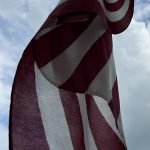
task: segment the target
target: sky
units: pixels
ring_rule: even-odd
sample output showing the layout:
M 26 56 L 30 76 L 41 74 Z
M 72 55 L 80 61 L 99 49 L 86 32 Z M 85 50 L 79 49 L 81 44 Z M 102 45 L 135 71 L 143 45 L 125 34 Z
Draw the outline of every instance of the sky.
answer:
M 128 29 L 122 33 L 117 35 L 113 35 L 113 45 L 115 57 L 116 66 L 118 78 L 121 103 L 121 109 L 124 128 L 126 140 L 127 142 L 128 150 L 150 150 L 150 0 L 136 0 L 135 5 L 135 9 L 134 16 L 130 25 Z M 39 28 L 43 23 L 48 15 L 57 4 L 58 0 L 12 0 L 0 0 L 0 150 L 8 150 L 8 124 L 9 112 L 10 96 L 12 84 L 16 69 L 18 63 L 23 51 L 31 39 L 35 34 Z

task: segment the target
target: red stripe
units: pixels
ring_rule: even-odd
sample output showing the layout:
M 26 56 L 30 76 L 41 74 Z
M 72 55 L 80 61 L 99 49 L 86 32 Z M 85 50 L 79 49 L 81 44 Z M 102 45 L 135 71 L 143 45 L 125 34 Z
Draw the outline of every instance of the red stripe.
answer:
M 90 13 L 98 14 L 102 17 L 104 13 L 98 1 L 96 0 L 92 1 L 94 0 L 87 0 L 89 1 L 81 0 L 66 0 L 68 1 L 64 2 L 54 9 L 55 10 L 51 13 L 51 17 L 57 17 L 68 14 L 73 13 L 86 12 L 92 14 Z
M 129 8 L 125 16 L 119 21 L 115 22 L 110 22 L 108 19 L 107 21 L 109 28 L 113 34 L 117 34 L 124 31 L 128 26 L 131 21 L 133 14 L 134 4 L 134 0 L 130 0 Z
M 120 112 L 120 103 L 119 96 L 118 87 L 117 80 L 116 80 L 112 90 L 112 99 L 109 103 L 109 105 L 116 120 L 117 122 Z
M 84 92 L 87 90 L 89 85 L 94 79 L 101 69 L 102 69 L 109 59 L 112 52 L 112 37 L 110 33 L 110 32 L 107 31 L 104 35 L 102 35 L 90 49 L 83 59 L 82 60 L 77 68 L 71 77 L 62 85 L 60 87 L 64 89 L 70 89 L 71 91 L 75 91 L 83 93 Z
M 84 133 L 83 128 L 81 115 L 80 110 L 78 99 L 76 94 L 71 92 L 60 89 L 59 88 L 60 95 L 62 102 L 66 117 L 66 118 L 70 132 L 71 137 L 74 149 L 75 150 L 85 150 L 84 137 Z
M 105 119 L 99 110 L 99 109 L 96 104 L 92 96 L 88 95 L 86 95 L 87 108 L 88 112 L 89 122 L 94 139 L 98 149 L 101 150 L 126 150 L 125 146 L 119 138 L 106 121 Z
M 39 39 L 34 41 L 34 55 L 39 67 L 41 67 L 45 65 L 49 62 L 51 61 L 66 49 L 68 48 L 68 46 L 72 44 L 78 37 L 87 27 L 89 24 L 88 20 L 87 22 L 80 22 L 64 24 L 63 25 L 48 33 L 44 35 Z
M 124 4 L 125 0 L 118 0 L 117 2 L 113 3 L 109 3 L 105 0 L 103 0 L 104 2 L 105 8 L 109 11 L 113 11 L 111 12 L 119 10 L 123 4 Z
M 32 45 L 30 44 L 25 51 L 17 69 L 17 71 L 14 82 L 12 91 L 11 100 L 10 114 L 9 131 L 9 149 L 12 150 L 23 150 L 21 149 L 28 150 L 49 150 L 49 148 L 48 144 L 46 140 L 45 134 L 41 118 L 41 116 L 38 105 L 38 101 L 36 95 L 34 71 L 34 62 L 32 53 L 31 48 L 32 50 Z

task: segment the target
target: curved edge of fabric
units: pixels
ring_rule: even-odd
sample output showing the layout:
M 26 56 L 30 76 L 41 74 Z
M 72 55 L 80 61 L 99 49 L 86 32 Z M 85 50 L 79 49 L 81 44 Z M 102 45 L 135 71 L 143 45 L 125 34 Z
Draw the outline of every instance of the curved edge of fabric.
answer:
M 9 114 L 9 122 L 8 131 L 9 129 L 8 137 L 9 143 L 8 141 L 8 146 L 9 150 L 20 150 L 23 148 L 19 148 L 22 146 L 23 143 L 25 147 L 23 149 L 25 148 L 27 150 L 36 150 L 34 149 L 43 150 L 49 150 L 48 144 L 44 132 L 41 132 L 44 130 L 42 122 L 41 123 L 40 112 L 39 107 L 38 107 L 36 99 L 36 94 L 34 82 L 35 82 L 34 79 L 35 76 L 33 71 L 34 67 L 34 57 L 32 51 L 33 47 L 32 46 L 32 41 L 33 43 L 32 39 L 31 41 L 25 49 L 22 55 L 18 64 L 13 83 L 11 93 L 11 98 Z M 30 122 L 31 120 L 31 118 L 29 122 L 26 122 L 27 123 L 26 127 L 30 127 L 27 125 L 32 124 L 37 125 L 37 130 L 38 128 L 39 132 L 37 131 L 38 134 L 35 135 L 38 135 L 34 137 L 34 143 L 30 142 L 30 138 L 28 138 L 28 142 L 26 143 L 16 135 L 16 134 L 18 130 L 16 131 L 17 128 L 15 124 L 17 124 L 18 122 L 19 118 L 16 117 L 16 114 L 19 115 L 21 114 L 17 113 L 18 108 L 20 108 L 21 112 L 24 113 L 25 111 L 25 109 L 21 107 L 15 108 L 17 103 L 18 106 L 24 106 L 19 102 L 20 103 L 17 102 L 18 98 L 18 94 L 21 95 L 23 97 L 20 97 L 21 102 L 25 102 L 26 98 L 23 95 L 27 93 L 21 92 L 26 86 L 26 84 L 22 84 L 22 81 L 24 82 L 25 79 L 25 83 L 27 78 L 28 81 L 28 73 L 30 73 L 30 78 L 33 78 L 28 83 L 31 85 L 33 85 L 33 87 L 29 86 L 28 90 L 26 92 L 31 90 L 31 92 L 33 92 L 32 98 L 30 98 L 33 103 L 31 103 L 31 107 L 32 105 L 34 109 L 29 109 L 35 111 L 36 109 L 36 113 L 38 113 L 33 120 L 33 123 Z M 23 117 L 19 123 L 26 118 L 27 120 L 27 118 L 23 116 Z M 21 133 L 19 133 L 22 138 L 24 138 L 24 134 L 23 136 Z M 17 85 L 19 84 L 22 86 L 20 90 L 20 86 Z M 20 126 L 22 130 L 22 128 L 25 126 Z M 21 141 L 17 141 L 17 137 L 19 140 Z M 31 135 L 29 132 L 28 133 L 28 135 Z M 32 116 L 31 114 L 32 118 L 34 115 Z M 22 78 L 24 79 L 23 81 Z M 17 123 L 16 122 L 17 119 Z M 17 146 L 16 144 L 17 142 Z
M 130 24 L 133 17 L 134 9 L 134 0 L 130 0 L 129 7 L 126 14 L 125 15 L 122 19 L 116 22 L 112 22 L 107 19 L 107 24 L 112 34 L 117 34 L 121 33 L 125 30 L 127 29 Z

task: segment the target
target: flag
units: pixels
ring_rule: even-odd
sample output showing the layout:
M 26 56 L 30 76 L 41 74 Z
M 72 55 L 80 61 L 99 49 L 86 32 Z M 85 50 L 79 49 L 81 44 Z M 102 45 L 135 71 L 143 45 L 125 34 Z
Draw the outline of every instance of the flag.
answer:
M 123 32 L 128 26 L 132 18 L 134 1 L 130 0 L 61 0 L 56 7 L 50 14 L 47 19 L 28 45 L 23 54 L 18 66 L 15 77 L 12 90 L 10 111 L 9 132 L 9 149 L 12 150 L 125 150 L 127 149 L 123 132 L 121 118 L 117 79 L 112 48 L 112 34 L 117 34 Z

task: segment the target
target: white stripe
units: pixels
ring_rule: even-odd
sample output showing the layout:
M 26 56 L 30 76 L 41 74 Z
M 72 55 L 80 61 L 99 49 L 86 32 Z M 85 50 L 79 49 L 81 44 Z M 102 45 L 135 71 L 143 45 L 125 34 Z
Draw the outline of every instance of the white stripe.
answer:
M 67 0 L 59 0 L 59 1 L 56 7 L 57 7 L 65 2 L 69 1 Z
M 120 0 L 106 0 L 107 3 L 115 3 Z
M 37 34 L 35 37 L 35 40 L 37 40 L 42 36 L 48 33 L 57 28 L 61 26 L 60 24 L 58 25 L 56 25 L 57 21 L 57 19 L 53 20 L 49 25 L 50 26 L 44 29 L 38 33 Z
M 95 42 L 106 30 L 103 24 L 101 19 L 97 16 L 94 20 L 85 31 L 81 34 L 79 38 L 70 45 L 66 50 L 53 60 L 46 65 L 44 67 L 40 68 L 43 73 L 47 78 L 48 80 L 57 86 L 62 85 L 73 73 L 77 67 L 84 56 Z
M 47 81 L 43 76 L 37 67 L 36 63 L 35 65 L 35 74 L 36 88 L 38 100 L 39 107 L 41 114 L 43 124 L 46 136 L 50 150 L 73 150 L 73 148 L 69 131 L 63 108 L 59 95 L 58 89 L 56 88 Z
M 112 53 L 110 58 L 109 59 L 109 60 L 105 66 L 100 71 L 96 77 L 92 82 L 89 87 L 87 91 L 87 93 L 93 94 L 99 96 L 103 98 L 109 102 L 112 98 L 112 89 L 116 80 L 116 73 L 114 59 L 113 53 Z
M 121 114 L 120 112 L 119 115 L 117 122 L 118 127 L 120 134 L 120 135 L 123 140 L 121 140 L 125 143 L 123 144 L 126 145 L 125 137 L 124 134 L 122 121 Z
M 85 95 L 83 94 L 77 94 L 79 102 L 80 108 L 82 119 L 84 131 L 84 138 L 86 149 L 87 150 L 97 150 L 97 148 L 92 134 L 91 129 L 89 125 L 88 117 L 87 112 L 86 102 Z
M 112 12 L 107 10 L 104 5 L 102 0 L 99 0 L 99 1 L 101 4 L 104 10 L 105 14 L 107 18 L 110 22 L 116 22 L 122 20 L 120 19 L 124 19 L 122 18 L 126 15 L 129 8 L 130 0 L 125 0 L 125 1 L 123 5 L 122 7 L 121 5 L 121 8 L 119 10 L 115 11 Z
M 99 97 L 95 96 L 93 96 L 94 99 L 99 109 L 99 110 L 102 114 L 106 121 L 116 134 L 120 139 L 122 142 L 122 139 L 118 130 L 116 126 L 115 119 L 112 113 L 112 111 L 111 111 L 109 106 L 107 102 L 103 99 Z

